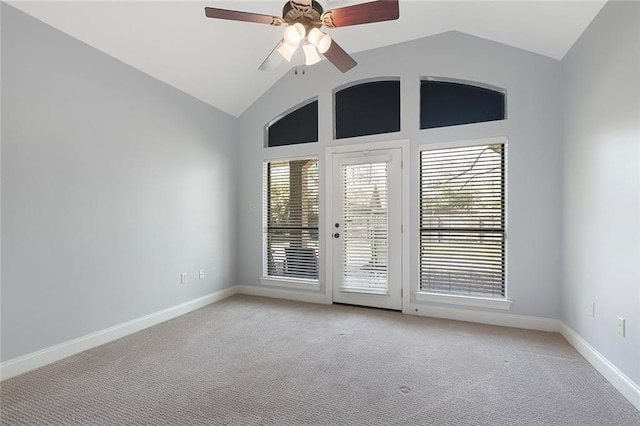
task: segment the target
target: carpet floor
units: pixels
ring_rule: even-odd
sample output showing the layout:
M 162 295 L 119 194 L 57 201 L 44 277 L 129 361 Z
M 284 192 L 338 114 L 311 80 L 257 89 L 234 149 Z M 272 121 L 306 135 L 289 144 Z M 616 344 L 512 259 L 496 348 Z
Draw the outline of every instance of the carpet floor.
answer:
M 236 296 L 1 383 L 1 425 L 458 425 L 640 425 L 640 413 L 558 334 L 411 316 L 396 312 L 341 305 L 326 306 L 246 296 Z

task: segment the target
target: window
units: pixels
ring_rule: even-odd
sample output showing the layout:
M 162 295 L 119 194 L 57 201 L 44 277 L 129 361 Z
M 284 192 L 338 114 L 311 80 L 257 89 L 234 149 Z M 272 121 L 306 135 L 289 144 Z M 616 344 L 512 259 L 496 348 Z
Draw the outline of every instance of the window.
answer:
M 503 140 L 488 143 L 481 144 L 437 149 L 426 149 L 421 152 L 420 169 L 420 291 L 432 293 L 489 298 L 505 298 L 505 144 Z
M 400 131 L 400 80 L 376 81 L 359 84 L 335 92 L 335 139 L 345 138 Z
M 272 147 L 313 142 L 318 142 L 318 102 L 315 98 L 314 100 L 296 108 L 292 111 L 275 120 L 267 126 L 266 131 L 267 147 Z
M 498 91 L 472 85 L 448 81 L 439 81 L 427 79 L 421 81 L 420 96 L 420 128 L 425 129 L 499 120 L 505 119 L 505 93 Z
M 265 163 L 265 206 L 264 210 L 265 214 L 265 267 L 267 276 L 318 280 L 318 225 L 319 221 L 318 190 L 318 158 L 308 158 L 291 160 L 273 161 Z

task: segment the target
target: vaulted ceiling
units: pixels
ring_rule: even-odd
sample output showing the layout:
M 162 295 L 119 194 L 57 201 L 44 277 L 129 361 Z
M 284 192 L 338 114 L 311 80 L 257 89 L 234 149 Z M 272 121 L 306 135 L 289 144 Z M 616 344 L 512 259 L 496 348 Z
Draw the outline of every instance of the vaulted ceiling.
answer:
M 160 1 L 156 0 L 136 1 L 115 0 L 109 1 L 7 1 L 13 6 L 129 65 L 234 116 L 239 116 L 293 66 L 285 62 L 273 71 L 259 71 L 258 67 L 282 36 L 282 27 L 206 18 L 203 10 L 207 6 L 280 16 L 285 0 L 260 0 Z M 400 0 L 400 16 L 399 20 L 327 30 L 331 35 L 349 54 L 454 30 L 473 35 L 561 60 L 603 6 L 606 0 L 488 1 L 458 1 Z M 362 3 L 367 0 L 318 0 L 326 10 Z

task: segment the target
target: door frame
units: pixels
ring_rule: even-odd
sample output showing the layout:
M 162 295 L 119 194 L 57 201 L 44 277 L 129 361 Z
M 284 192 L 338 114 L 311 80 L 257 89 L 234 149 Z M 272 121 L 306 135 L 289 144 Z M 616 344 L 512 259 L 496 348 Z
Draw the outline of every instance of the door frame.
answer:
M 401 302 L 402 306 L 401 311 L 405 312 L 409 307 L 410 301 L 410 191 L 410 141 L 406 139 L 333 146 L 325 148 L 325 159 L 326 169 L 324 174 L 325 202 L 322 209 L 325 219 L 324 230 L 325 234 L 325 266 L 326 300 L 328 304 L 333 304 L 333 287 L 334 287 L 332 266 L 333 258 L 333 248 L 332 239 L 329 234 L 333 232 L 333 177 L 334 173 L 333 166 L 333 154 L 340 153 L 351 153 L 400 148 L 401 152 L 401 186 L 402 190 L 401 197 L 401 259 L 400 272 L 402 284 Z

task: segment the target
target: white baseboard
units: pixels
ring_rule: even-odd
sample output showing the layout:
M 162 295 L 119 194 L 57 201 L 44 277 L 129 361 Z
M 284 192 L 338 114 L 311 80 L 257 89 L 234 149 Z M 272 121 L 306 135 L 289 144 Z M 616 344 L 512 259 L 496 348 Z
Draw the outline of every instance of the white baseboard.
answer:
M 601 374 L 627 399 L 640 411 L 640 387 L 627 377 L 621 371 L 594 348 L 589 343 L 562 321 L 560 332 L 565 339 Z
M 230 287 L 190 301 L 129 321 L 62 343 L 0 363 L 0 380 L 4 380 L 24 373 L 109 342 L 198 309 L 231 296 L 237 293 L 237 287 Z
M 409 314 L 494 325 L 560 333 L 569 343 L 628 400 L 640 411 L 640 386 L 628 378 L 615 366 L 565 323 L 559 320 L 546 318 L 517 315 L 500 312 L 493 312 L 469 310 L 464 309 L 420 304 L 412 304 L 402 312 Z
M 500 312 L 495 312 L 472 310 L 467 309 L 419 304 L 411 304 L 408 309 L 404 309 L 403 312 L 408 314 L 446 319 L 501 326 L 527 329 L 552 332 L 560 332 L 561 324 L 559 320 L 547 318 L 519 315 Z
M 237 294 L 243 294 L 322 304 L 332 304 L 331 300 L 324 294 L 304 292 L 254 286 L 237 285 L 124 323 L 7 361 L 0 364 L 0 380 L 4 380 L 46 365 L 158 324 Z M 498 312 L 475 311 L 446 307 L 422 305 L 411 305 L 403 311 L 408 314 L 478 323 L 543 331 L 558 332 L 626 398 L 640 411 L 640 387 L 627 377 L 615 366 L 565 323 L 559 320 L 546 318 L 517 315 Z
M 324 293 L 318 293 L 298 291 L 268 287 L 258 286 L 236 285 L 237 293 L 242 294 L 257 296 L 291 300 L 295 301 L 320 304 L 332 304 L 332 302 Z

